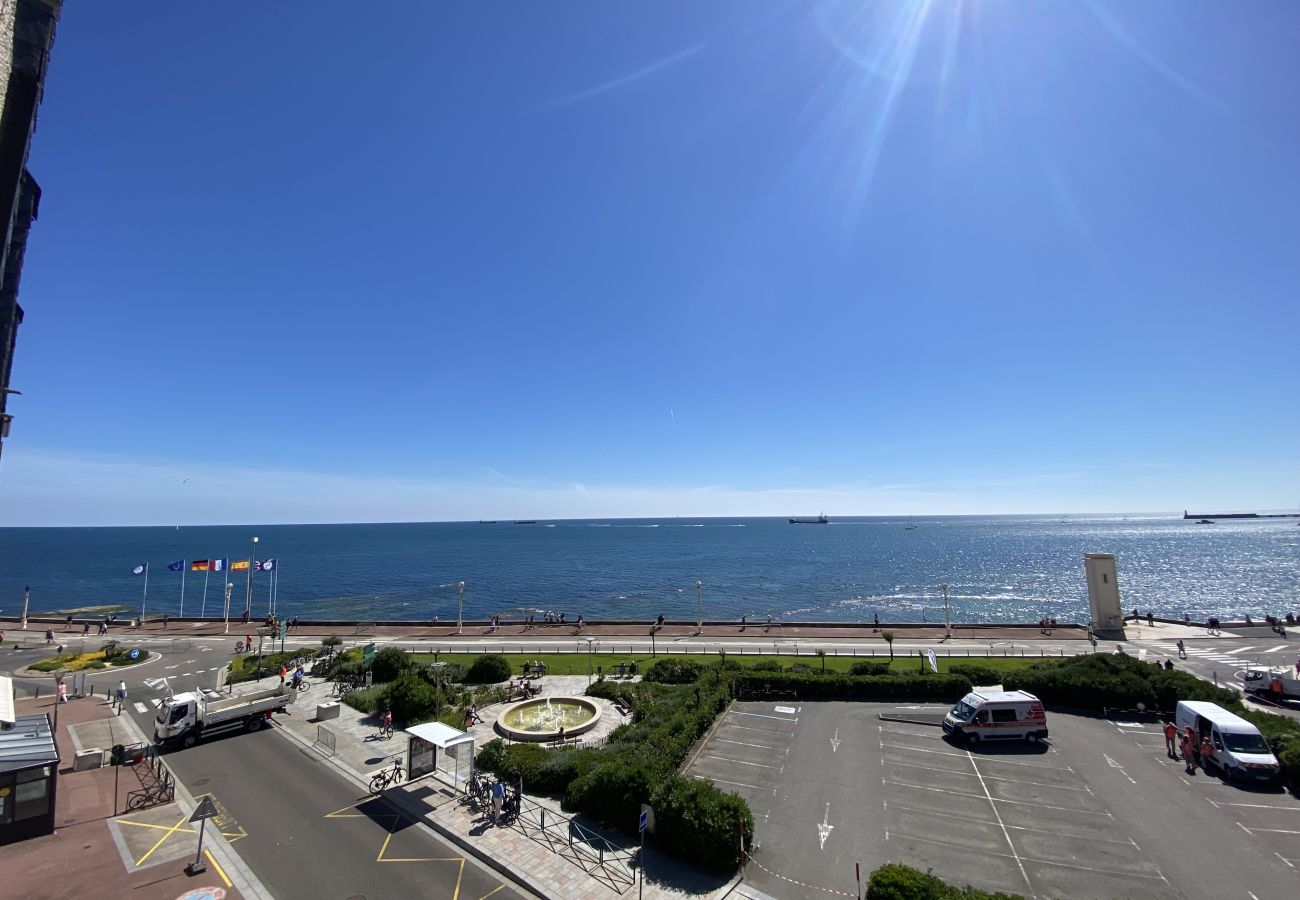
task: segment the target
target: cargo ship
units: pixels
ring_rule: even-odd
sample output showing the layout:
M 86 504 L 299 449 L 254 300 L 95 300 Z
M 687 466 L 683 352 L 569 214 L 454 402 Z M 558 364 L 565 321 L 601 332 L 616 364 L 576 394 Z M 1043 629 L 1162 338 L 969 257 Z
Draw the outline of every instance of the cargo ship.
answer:
M 824 512 L 816 517 L 792 517 L 788 519 L 788 524 L 828 524 L 829 521 Z

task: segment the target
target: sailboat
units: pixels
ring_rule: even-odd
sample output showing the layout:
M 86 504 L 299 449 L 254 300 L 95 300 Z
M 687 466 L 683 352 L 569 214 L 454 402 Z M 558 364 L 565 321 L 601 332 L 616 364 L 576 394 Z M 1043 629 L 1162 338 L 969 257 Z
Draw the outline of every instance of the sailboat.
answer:
M 909 515 L 907 523 L 905 526 L 905 530 L 915 530 L 916 526 L 913 522 L 913 519 Z

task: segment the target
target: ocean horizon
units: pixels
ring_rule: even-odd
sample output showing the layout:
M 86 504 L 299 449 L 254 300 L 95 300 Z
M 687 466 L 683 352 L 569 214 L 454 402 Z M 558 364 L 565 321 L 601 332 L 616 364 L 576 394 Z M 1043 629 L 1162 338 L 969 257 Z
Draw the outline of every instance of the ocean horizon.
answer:
M 31 585 L 31 613 L 110 605 L 137 613 L 145 599 L 143 577 L 131 575 L 132 566 L 150 564 L 147 612 L 181 614 L 181 575 L 166 566 L 185 559 L 184 614 L 221 614 L 223 579 L 188 570 L 193 559 L 248 559 L 253 535 L 259 536 L 256 558 L 278 560 L 277 611 L 306 618 L 444 620 L 456 617 L 457 583 L 463 580 L 466 619 L 556 611 L 592 619 L 695 619 L 698 595 L 706 620 L 774 617 L 784 620 L 942 622 L 945 582 L 954 622 L 1087 621 L 1087 603 L 1082 558 L 1087 551 L 1116 554 L 1123 605 L 1169 617 L 1283 614 L 1300 602 L 1300 532 L 1295 519 L 1223 520 L 1212 526 L 1198 525 L 1176 513 L 831 518 L 827 525 L 789 525 L 785 518 L 622 518 L 484 522 L 30 527 L 0 527 L 0 615 L 19 615 L 25 586 Z M 271 577 L 258 571 L 253 578 L 252 613 L 264 616 L 271 600 Z M 248 580 L 245 572 L 232 572 L 232 611 L 243 613 Z

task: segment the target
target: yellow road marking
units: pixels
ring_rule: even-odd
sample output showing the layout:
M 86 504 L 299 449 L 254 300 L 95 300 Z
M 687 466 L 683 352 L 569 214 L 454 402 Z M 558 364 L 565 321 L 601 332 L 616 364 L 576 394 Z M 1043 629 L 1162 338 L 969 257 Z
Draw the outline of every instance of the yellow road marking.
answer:
M 453 900 L 458 900 L 462 881 L 465 861 L 463 856 L 460 861 L 460 868 L 459 868 L 457 880 L 453 896 Z
M 145 823 L 122 819 L 117 819 L 118 824 L 144 828 L 150 828 L 174 833 L 194 834 L 198 832 L 193 827 L 181 828 L 151 823 Z M 249 835 L 241 826 L 239 832 L 221 832 L 222 836 L 228 839 L 228 843 L 232 843 Z
M 188 820 L 188 815 L 183 815 L 176 825 L 171 828 L 143 855 L 135 864 L 138 869 L 170 836 L 180 830 L 182 826 L 186 824 Z
M 322 818 L 358 818 L 369 819 L 378 823 L 388 822 L 386 829 L 387 833 L 374 862 L 383 863 L 441 861 L 459 861 L 463 875 L 464 857 L 390 858 L 384 856 L 399 823 L 405 821 L 416 825 L 416 821 L 400 813 L 388 813 L 370 814 L 352 811 L 363 805 L 374 802 L 375 798 L 371 797 L 330 813 L 325 814 Z M 458 876 L 458 893 L 460 876 Z
M 239 832 L 233 833 L 222 831 L 221 833 L 223 837 L 227 839 L 227 843 L 233 843 L 240 839 L 244 838 L 248 836 L 247 830 L 240 825 Z
M 486 900 L 494 894 L 503 889 L 506 885 L 503 884 L 499 885 L 487 894 L 483 895 L 479 900 Z
M 227 876 L 223 869 L 211 854 L 210 850 L 205 849 L 204 853 L 212 865 L 216 870 L 224 882 L 227 888 L 233 888 L 233 884 Z

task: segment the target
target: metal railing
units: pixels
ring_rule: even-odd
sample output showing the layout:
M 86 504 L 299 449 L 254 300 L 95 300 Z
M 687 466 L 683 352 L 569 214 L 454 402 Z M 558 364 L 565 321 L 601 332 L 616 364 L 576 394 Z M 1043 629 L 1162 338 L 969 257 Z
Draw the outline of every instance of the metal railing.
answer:
M 619 845 L 602 835 L 583 826 L 571 818 L 548 809 L 524 797 L 520 797 L 520 814 L 510 826 L 521 831 L 525 836 L 544 844 L 553 852 L 581 867 L 588 876 L 604 884 L 618 894 L 635 885 L 636 847 Z
M 140 781 L 141 787 L 128 793 L 127 808 L 132 810 L 145 808 L 174 801 L 176 780 L 174 775 L 154 746 L 138 744 L 126 748 L 126 756 L 131 759 L 137 754 L 143 753 L 141 759 L 134 770 Z
M 318 724 L 316 740 L 313 745 L 313 749 L 319 749 L 324 755 L 334 756 L 336 753 L 336 741 L 337 735 L 333 730 L 322 724 Z

